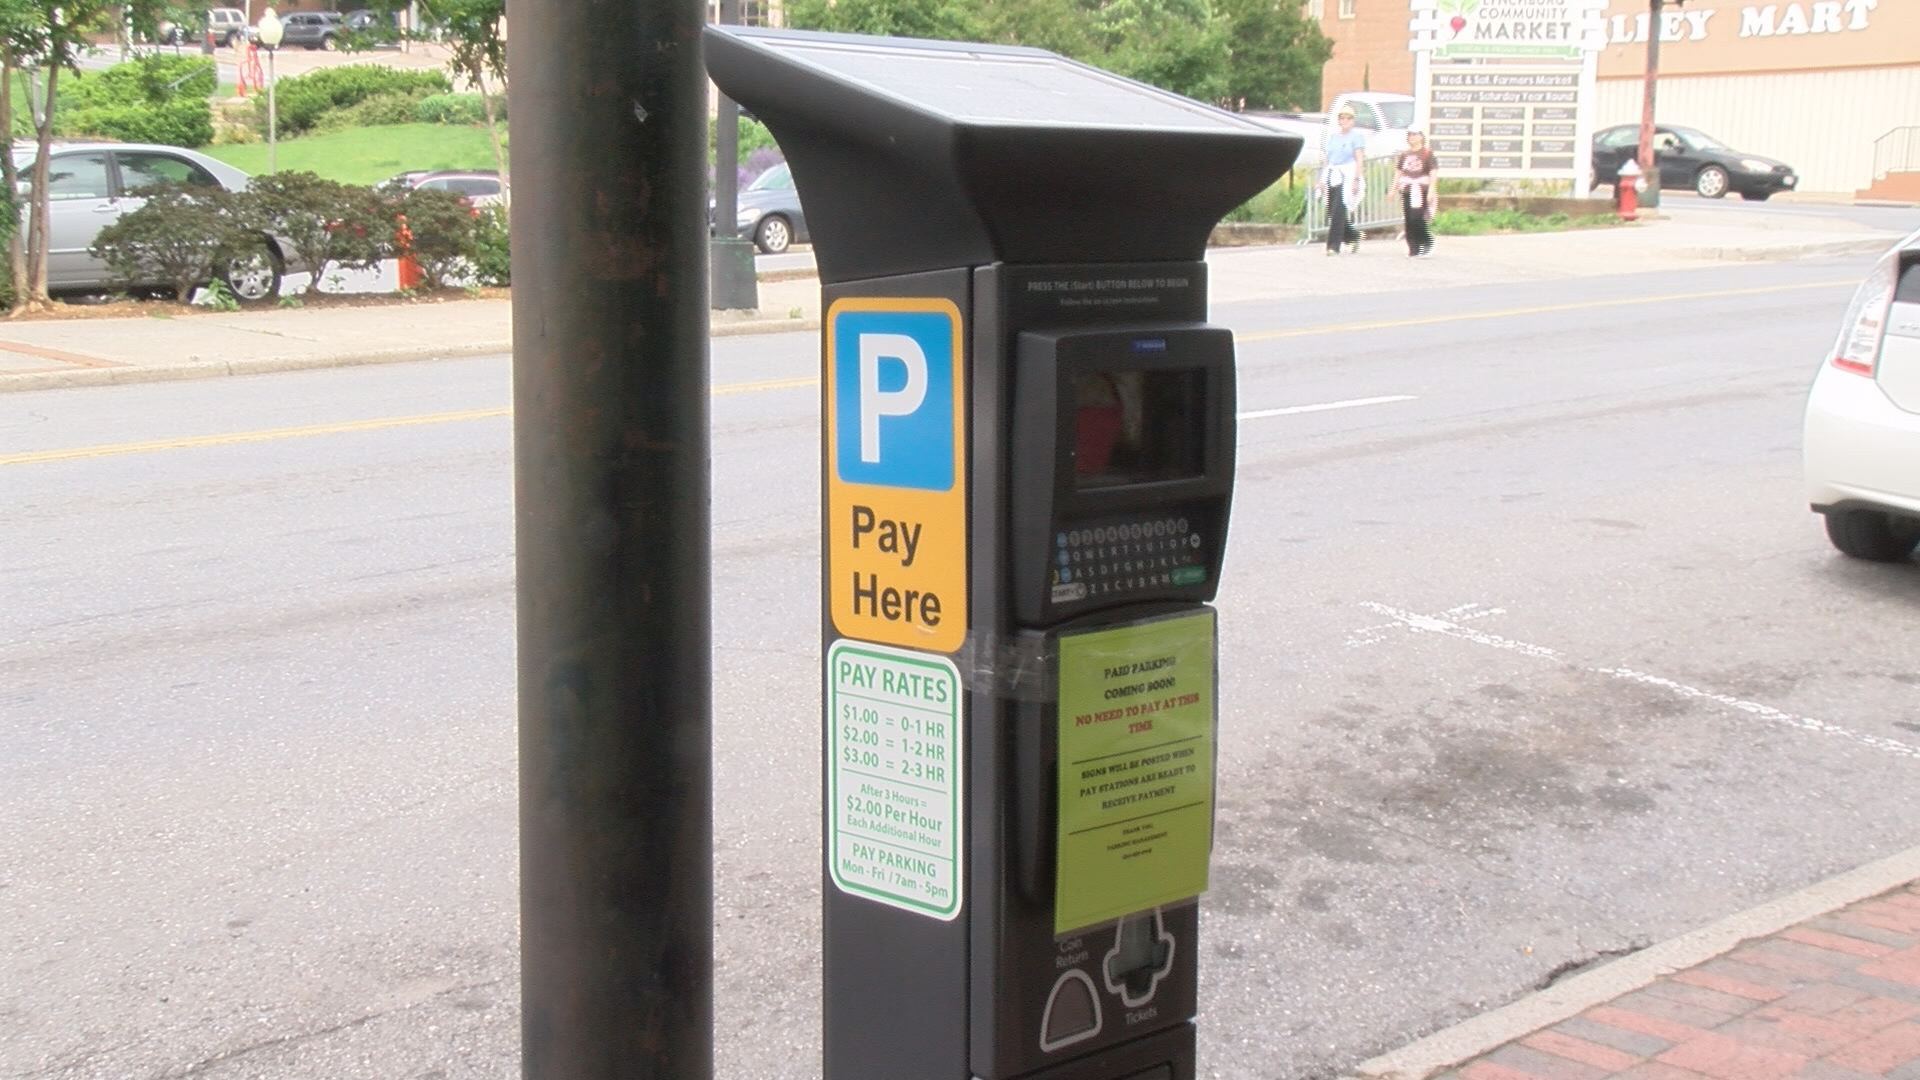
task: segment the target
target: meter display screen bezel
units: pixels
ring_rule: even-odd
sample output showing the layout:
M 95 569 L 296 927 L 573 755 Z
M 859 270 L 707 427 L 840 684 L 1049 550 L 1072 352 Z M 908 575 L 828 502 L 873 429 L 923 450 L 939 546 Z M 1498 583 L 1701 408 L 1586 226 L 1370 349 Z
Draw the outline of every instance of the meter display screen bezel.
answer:
M 1014 611 L 1021 624 L 1039 625 L 1124 604 L 1169 600 L 1210 601 L 1216 590 L 1233 479 L 1235 428 L 1234 359 L 1232 333 L 1224 328 L 1195 323 L 1019 333 L 1013 380 L 1010 555 Z M 1196 474 L 1175 479 L 1084 486 L 1077 479 L 1078 408 L 1075 387 L 1082 375 L 1125 372 L 1193 371 L 1201 380 L 1192 432 L 1201 441 Z M 1099 601 L 1053 601 L 1047 576 L 1058 536 L 1077 522 L 1156 509 L 1178 512 L 1207 538 L 1205 577 L 1194 583 L 1165 586 Z

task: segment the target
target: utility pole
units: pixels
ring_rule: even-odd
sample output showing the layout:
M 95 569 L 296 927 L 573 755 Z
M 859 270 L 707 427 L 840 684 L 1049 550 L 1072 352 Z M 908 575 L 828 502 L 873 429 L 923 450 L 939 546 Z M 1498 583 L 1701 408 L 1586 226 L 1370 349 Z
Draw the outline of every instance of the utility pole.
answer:
M 1642 117 L 1638 145 L 1638 161 L 1648 188 L 1639 198 L 1642 208 L 1657 208 L 1660 204 L 1660 177 L 1654 149 L 1656 97 L 1661 43 L 1663 35 L 1663 6 L 1666 0 L 1649 0 L 1650 5 Z M 1673 0 L 1677 4 L 1685 0 Z
M 718 93 L 715 127 L 715 235 L 712 245 L 711 302 L 713 308 L 748 310 L 758 308 L 757 281 L 752 240 L 739 237 L 737 219 L 738 203 L 739 105 L 723 93 Z M 718 14 L 720 25 L 737 25 L 741 22 L 740 0 L 720 0 Z
M 638 0 L 613 4 L 517 0 L 509 52 L 517 125 L 512 228 L 523 1044 L 524 1080 L 711 1080 L 713 1071 L 710 489 L 706 197 L 707 82 L 702 57 L 703 0 Z

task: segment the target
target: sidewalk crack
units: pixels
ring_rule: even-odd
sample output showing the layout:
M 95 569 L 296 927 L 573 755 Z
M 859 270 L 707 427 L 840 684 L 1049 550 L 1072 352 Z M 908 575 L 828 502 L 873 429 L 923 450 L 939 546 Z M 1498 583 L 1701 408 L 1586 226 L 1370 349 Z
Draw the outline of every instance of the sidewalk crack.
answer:
M 161 1080 L 175 1080 L 203 1074 L 214 1068 L 258 1051 L 299 1044 L 340 1032 L 358 1028 L 374 1020 L 412 1010 L 446 996 L 494 987 L 506 982 L 503 977 L 474 983 L 451 986 L 419 1000 L 369 1013 L 319 1029 L 274 1037 L 211 1056 L 181 1070 L 161 1074 Z

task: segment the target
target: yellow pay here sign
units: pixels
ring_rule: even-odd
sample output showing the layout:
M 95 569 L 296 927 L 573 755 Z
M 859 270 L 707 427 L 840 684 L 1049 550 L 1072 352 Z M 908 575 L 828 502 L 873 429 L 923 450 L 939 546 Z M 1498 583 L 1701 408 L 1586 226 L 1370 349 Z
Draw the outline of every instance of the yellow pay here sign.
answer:
M 967 559 L 962 321 L 957 305 L 942 298 L 843 298 L 829 307 L 825 335 L 829 610 L 835 630 L 846 637 L 938 653 L 957 652 L 964 640 L 967 623 Z

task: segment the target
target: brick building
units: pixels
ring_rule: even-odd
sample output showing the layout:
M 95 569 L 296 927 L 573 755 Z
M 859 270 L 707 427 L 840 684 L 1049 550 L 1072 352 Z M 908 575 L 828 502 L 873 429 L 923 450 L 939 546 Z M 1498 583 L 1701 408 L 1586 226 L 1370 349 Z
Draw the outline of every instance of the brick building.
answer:
M 1669 3 L 1663 19 L 1659 120 L 1701 129 L 1736 148 L 1785 160 L 1800 172 L 1805 190 L 1920 201 L 1920 0 L 1689 0 Z M 1334 55 L 1323 71 L 1323 101 L 1341 92 L 1362 89 L 1412 93 L 1414 65 L 1408 46 L 1409 0 L 1307 0 L 1307 9 L 1334 43 Z M 1609 47 L 1600 55 L 1595 121 L 1600 128 L 1639 120 L 1649 30 L 1648 0 L 1610 0 L 1606 14 Z

